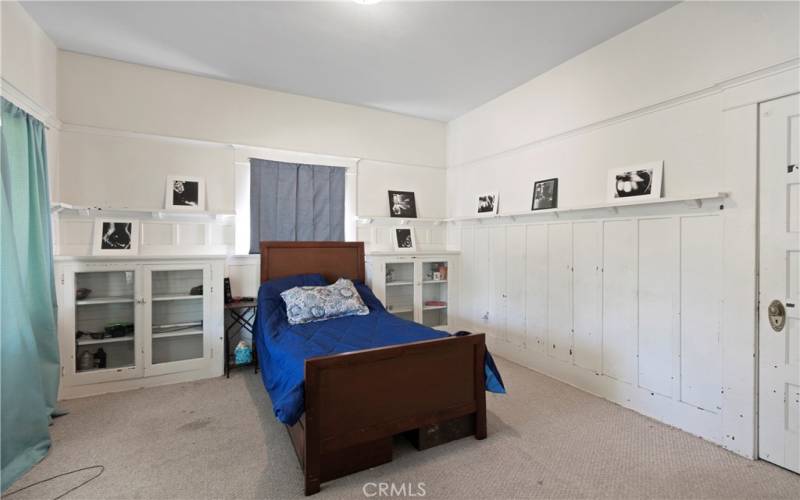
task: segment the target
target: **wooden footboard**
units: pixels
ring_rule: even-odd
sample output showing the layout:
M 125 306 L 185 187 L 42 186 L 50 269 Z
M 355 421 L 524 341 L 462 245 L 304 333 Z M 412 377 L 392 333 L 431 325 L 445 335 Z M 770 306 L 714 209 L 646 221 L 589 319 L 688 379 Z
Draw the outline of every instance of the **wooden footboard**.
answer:
M 460 337 L 454 337 L 308 359 L 305 363 L 305 416 L 289 432 L 304 470 L 306 496 L 318 492 L 323 482 L 390 461 L 392 457 L 392 439 L 395 434 L 431 428 L 454 422 L 463 422 L 466 415 L 473 419 L 469 426 L 459 425 L 481 439 L 486 437 L 486 417 L 484 371 L 485 341 L 483 333 Z

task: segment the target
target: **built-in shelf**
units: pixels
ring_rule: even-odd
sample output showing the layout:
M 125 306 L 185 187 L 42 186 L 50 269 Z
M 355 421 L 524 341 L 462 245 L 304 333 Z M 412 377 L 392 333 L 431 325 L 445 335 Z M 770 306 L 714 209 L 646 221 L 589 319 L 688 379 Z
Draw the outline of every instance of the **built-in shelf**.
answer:
M 204 295 L 179 294 L 165 294 L 163 295 L 153 296 L 152 299 L 153 302 L 164 301 L 170 301 L 189 300 L 202 299 Z
M 424 311 L 435 310 L 445 309 L 449 306 L 445 305 L 433 305 L 429 306 L 423 306 L 423 309 Z
M 198 335 L 203 335 L 203 328 L 191 328 L 193 329 L 188 329 L 176 331 L 157 333 L 152 333 L 152 337 L 154 340 L 157 339 L 169 338 L 185 336 Z
M 544 210 L 501 213 L 494 215 L 457 217 L 445 219 L 446 222 L 479 221 L 500 218 L 511 218 L 550 215 L 558 216 L 566 213 L 604 209 L 616 213 L 620 210 L 633 207 L 652 206 L 674 203 L 682 203 L 695 208 L 701 208 L 704 202 L 723 199 L 729 196 L 729 192 L 712 192 L 680 197 L 674 197 L 617 203 L 605 203 L 584 205 Z
M 389 310 L 388 308 L 387 311 L 393 314 L 396 314 L 409 313 L 413 312 L 413 308 L 396 308 Z
M 75 304 L 78 306 L 96 305 L 109 304 L 127 303 L 131 303 L 135 300 L 131 297 L 97 297 L 95 298 L 91 298 L 76 300 Z
M 78 369 L 75 373 L 82 374 L 93 372 L 99 372 L 117 370 L 115 371 L 120 371 L 123 369 L 135 368 L 133 364 L 127 364 L 129 365 L 117 366 L 108 366 L 104 368 L 95 367 L 87 369 Z
M 391 282 L 387 282 L 386 285 L 387 287 L 400 286 L 408 286 L 413 285 L 413 281 L 395 281 Z
M 134 340 L 134 335 L 125 335 L 127 336 L 115 337 L 111 337 L 100 339 L 94 339 L 87 336 L 76 339 L 76 343 L 78 346 L 98 344 L 114 343 L 119 342 L 129 342 Z
M 447 283 L 447 280 L 425 280 L 421 283 L 426 284 L 436 284 Z
M 166 219 L 168 218 L 191 219 L 222 219 L 235 216 L 235 212 L 211 211 L 184 211 L 168 210 L 161 208 L 112 207 L 82 206 L 65 203 L 56 203 L 51 205 L 51 211 L 57 213 L 70 213 L 85 216 L 97 217 L 102 215 L 115 216 L 124 216 L 140 218 Z

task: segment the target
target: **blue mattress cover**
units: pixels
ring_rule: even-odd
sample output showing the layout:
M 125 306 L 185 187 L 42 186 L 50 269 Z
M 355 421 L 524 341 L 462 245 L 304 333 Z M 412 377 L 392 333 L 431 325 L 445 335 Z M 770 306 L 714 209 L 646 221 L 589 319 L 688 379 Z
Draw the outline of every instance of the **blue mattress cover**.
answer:
M 388 312 L 368 287 L 361 283 L 356 283 L 357 290 L 370 310 L 369 315 L 344 317 L 299 325 L 290 325 L 287 320 L 284 303 L 279 293 L 295 286 L 320 286 L 328 284 L 321 275 L 300 275 L 265 282 L 260 286 L 254 336 L 263 382 L 270 396 L 277 419 L 287 425 L 294 425 L 304 412 L 304 359 L 320 356 L 447 337 L 449 334 L 398 317 Z M 485 361 L 485 377 L 487 390 L 498 393 L 506 393 L 501 376 L 488 351 Z

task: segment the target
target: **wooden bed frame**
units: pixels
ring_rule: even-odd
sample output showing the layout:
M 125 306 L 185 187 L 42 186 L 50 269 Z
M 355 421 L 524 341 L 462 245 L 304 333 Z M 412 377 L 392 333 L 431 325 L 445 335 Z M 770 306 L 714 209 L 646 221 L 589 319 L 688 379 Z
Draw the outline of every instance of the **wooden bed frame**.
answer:
M 305 361 L 305 412 L 298 423 L 287 428 L 305 476 L 305 495 L 320 492 L 320 483 L 391 461 L 393 436 L 397 434 L 406 434 L 419 450 L 473 434 L 477 440 L 487 436 L 484 372 L 485 340 L 482 333 L 311 358 Z M 365 275 L 363 242 L 261 242 L 261 281 L 299 274 L 320 273 L 332 282 L 341 277 L 363 281 Z

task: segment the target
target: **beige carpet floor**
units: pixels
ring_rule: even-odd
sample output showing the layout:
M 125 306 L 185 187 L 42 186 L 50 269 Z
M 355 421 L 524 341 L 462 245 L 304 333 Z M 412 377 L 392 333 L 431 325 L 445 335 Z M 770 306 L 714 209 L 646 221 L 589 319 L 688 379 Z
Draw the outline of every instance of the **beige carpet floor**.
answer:
M 419 495 L 423 487 L 427 498 L 800 498 L 800 476 L 766 463 L 746 460 L 707 442 L 509 362 L 497 360 L 510 392 L 507 396 L 488 395 L 489 438 L 481 442 L 468 438 L 419 453 L 401 439 L 396 440 L 394 462 L 328 483 L 315 498 L 365 498 L 364 484 L 387 482 Z M 228 380 L 222 378 L 62 402 L 70 414 L 57 419 L 52 429 L 53 447 L 48 457 L 14 485 L 9 491 L 61 472 L 96 464 L 105 465 L 105 474 L 65 498 L 217 499 L 300 498 L 304 482 L 285 430 L 272 416 L 270 404 L 259 378 L 250 371 L 239 370 Z M 10 498 L 53 498 L 94 473 L 87 471 L 26 490 Z

